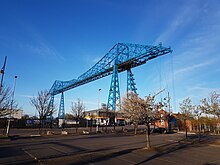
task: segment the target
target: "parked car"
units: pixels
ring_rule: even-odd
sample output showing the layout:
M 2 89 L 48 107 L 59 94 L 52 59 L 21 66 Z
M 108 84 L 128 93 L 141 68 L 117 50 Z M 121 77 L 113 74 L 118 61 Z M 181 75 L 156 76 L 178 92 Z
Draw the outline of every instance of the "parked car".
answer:
M 165 128 L 159 127 L 161 128 L 153 128 L 151 131 L 151 133 L 161 133 L 162 134 L 167 133 L 167 129 Z

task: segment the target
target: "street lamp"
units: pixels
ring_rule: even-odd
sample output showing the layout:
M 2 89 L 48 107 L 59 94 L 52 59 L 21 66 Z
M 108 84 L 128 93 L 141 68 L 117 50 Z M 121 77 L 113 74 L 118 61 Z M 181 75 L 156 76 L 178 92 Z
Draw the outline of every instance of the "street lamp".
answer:
M 14 86 L 12 96 L 12 104 L 14 100 L 15 91 L 16 83 L 16 79 L 17 81 L 18 76 L 14 76 Z M 12 111 L 12 106 L 11 109 Z
M 98 92 L 98 111 L 100 108 L 100 93 L 101 89 L 99 89 Z
M 15 90 L 16 84 L 16 80 L 18 77 L 19 76 L 14 76 L 14 85 L 12 95 L 11 105 L 10 109 L 11 107 L 10 112 L 10 116 L 9 116 L 7 128 L 6 133 L 7 137 L 9 135 L 10 123 L 12 115 L 13 109 L 14 100 Z
M 102 90 L 99 88 L 99 90 L 98 90 L 98 111 L 100 110 L 100 91 Z M 101 120 L 99 118 L 98 119 L 96 119 L 96 132 L 98 132 L 98 125 L 99 125 L 99 120 Z M 99 113 L 99 112 L 98 112 Z

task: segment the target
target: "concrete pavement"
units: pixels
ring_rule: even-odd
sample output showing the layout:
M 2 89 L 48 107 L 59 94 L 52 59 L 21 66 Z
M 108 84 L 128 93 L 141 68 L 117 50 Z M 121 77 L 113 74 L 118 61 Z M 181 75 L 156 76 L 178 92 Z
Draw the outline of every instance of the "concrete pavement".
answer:
M 209 136 L 203 137 L 201 143 L 194 137 L 187 141 L 182 140 L 185 136 L 182 134 L 157 134 L 151 135 L 151 141 L 152 149 L 148 150 L 144 149 L 145 145 L 145 135 L 139 135 L 135 136 L 131 134 L 125 134 L 108 134 L 86 135 L 49 136 L 37 137 L 23 137 L 15 139 L 11 141 L 7 140 L 0 142 L 0 164 L 126 164 L 130 165 L 137 164 L 208 164 L 220 164 L 220 136 Z

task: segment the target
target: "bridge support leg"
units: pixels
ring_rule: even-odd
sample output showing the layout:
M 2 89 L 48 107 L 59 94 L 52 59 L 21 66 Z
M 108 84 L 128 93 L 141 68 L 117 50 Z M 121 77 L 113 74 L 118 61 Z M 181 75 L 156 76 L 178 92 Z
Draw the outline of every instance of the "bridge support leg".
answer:
M 53 116 L 54 106 L 54 95 L 51 95 L 51 96 L 48 108 L 49 108 L 49 112 L 48 116 L 50 117 L 50 126 L 52 129 L 52 122 L 53 118 L 52 114 Z
M 107 110 L 109 110 L 109 109 L 113 111 L 113 116 L 110 117 L 110 122 L 115 124 L 113 125 L 115 126 L 116 124 L 114 123 L 118 122 L 116 120 L 116 111 L 119 110 L 120 110 L 121 106 L 120 96 L 119 83 L 118 72 L 118 68 L 117 64 L 115 64 L 113 70 L 113 71 L 110 87 L 108 101 L 107 106 Z
M 120 108 L 120 102 L 121 104 L 120 97 L 119 83 L 118 72 L 118 67 L 115 63 L 113 70 L 113 71 L 110 87 L 108 101 L 107 108 L 113 111 L 115 110 L 119 110 Z
M 64 123 L 65 110 L 64 107 L 64 95 L 62 91 L 60 103 L 58 116 L 59 120 L 59 127 L 62 127 Z
M 137 88 L 135 86 L 136 84 L 134 80 L 135 80 L 134 77 L 133 72 L 132 74 L 131 69 L 128 69 L 127 72 L 127 94 L 130 92 L 132 92 L 136 94 L 137 94 Z

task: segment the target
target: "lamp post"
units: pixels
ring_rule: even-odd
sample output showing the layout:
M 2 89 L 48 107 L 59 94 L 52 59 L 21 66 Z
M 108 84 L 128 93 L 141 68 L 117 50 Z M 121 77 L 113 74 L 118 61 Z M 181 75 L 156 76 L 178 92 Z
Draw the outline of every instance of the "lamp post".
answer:
M 16 84 L 16 80 L 18 77 L 19 76 L 14 76 L 14 85 L 12 95 L 11 105 L 10 109 L 11 107 L 10 112 L 10 116 L 9 116 L 7 128 L 6 133 L 7 137 L 9 135 L 10 123 L 12 115 L 13 109 L 14 100 L 15 90 Z
M 19 76 L 14 76 L 14 86 L 12 96 L 12 103 L 14 102 L 15 89 L 16 85 L 16 81 L 18 77 Z M 11 111 L 13 107 L 12 108 L 13 104 L 12 104 L 11 105 Z
M 98 94 L 98 111 L 96 112 L 100 113 L 98 112 L 100 108 L 100 93 L 101 89 L 99 87 Z M 97 118 L 96 121 L 96 132 L 98 132 L 99 118 Z
M 100 93 L 101 89 L 99 89 L 98 92 L 98 111 L 100 108 Z

